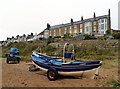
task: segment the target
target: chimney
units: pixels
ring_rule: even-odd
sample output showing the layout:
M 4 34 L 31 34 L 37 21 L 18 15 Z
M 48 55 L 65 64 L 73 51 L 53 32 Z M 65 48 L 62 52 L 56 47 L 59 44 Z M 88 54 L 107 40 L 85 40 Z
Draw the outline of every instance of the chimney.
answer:
M 47 29 L 51 28 L 50 27 L 50 24 L 48 22 L 47 24 Z
M 94 11 L 94 18 L 96 18 L 96 15 Z
M 8 36 L 7 39 L 8 40 L 9 40 Z
M 110 17 L 110 10 L 109 8 L 108 14 Z
M 73 23 L 73 19 L 71 17 L 71 23 Z
M 83 21 L 83 16 L 81 16 L 81 21 Z
M 108 10 L 109 20 L 109 29 L 111 33 L 111 20 L 110 13 L 110 9 Z

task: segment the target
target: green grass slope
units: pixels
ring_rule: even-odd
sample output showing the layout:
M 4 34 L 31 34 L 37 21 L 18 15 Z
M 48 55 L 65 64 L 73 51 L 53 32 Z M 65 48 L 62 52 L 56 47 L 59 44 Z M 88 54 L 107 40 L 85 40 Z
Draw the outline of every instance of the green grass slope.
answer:
M 74 41 L 69 41 L 69 42 L 74 44 L 75 50 L 75 57 L 82 60 L 83 59 L 91 60 L 94 59 L 99 60 L 103 60 L 107 59 L 109 60 L 116 59 L 118 55 L 118 44 L 115 44 L 119 41 L 115 40 L 111 40 L 107 41 L 103 40 L 104 41 L 100 40 L 88 40 L 78 41 L 72 40 Z M 30 59 L 31 57 L 32 51 L 34 51 L 34 50 L 38 52 L 42 51 L 40 52 L 45 53 L 43 52 L 47 53 L 50 56 L 55 56 L 55 54 L 56 52 L 58 56 L 61 57 L 63 56 L 63 46 L 58 47 L 56 48 L 55 46 L 47 45 L 47 41 L 43 42 L 23 42 L 15 43 L 11 43 L 4 47 L 2 47 L 2 57 L 5 57 L 5 55 L 9 50 L 11 47 L 18 48 L 20 55 L 22 59 L 23 60 Z M 63 44 L 67 42 L 67 41 L 59 41 L 55 43 Z M 68 51 L 71 51 L 72 49 L 72 47 L 67 48 Z

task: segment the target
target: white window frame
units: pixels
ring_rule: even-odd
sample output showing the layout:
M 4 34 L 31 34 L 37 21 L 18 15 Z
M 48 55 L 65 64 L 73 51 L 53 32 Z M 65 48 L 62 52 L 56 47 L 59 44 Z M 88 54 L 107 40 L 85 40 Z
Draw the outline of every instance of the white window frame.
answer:
M 105 22 L 104 19 L 101 19 L 101 23 L 103 23 Z M 102 22 L 102 21 L 103 21 L 104 22 Z
M 96 27 L 95 25 L 93 31 L 97 32 L 96 31 Z
M 83 24 L 80 24 L 80 28 L 82 28 Z
M 93 24 L 96 25 L 96 21 L 94 21 Z
M 51 29 L 50 31 L 50 37 L 51 35 Z
M 68 32 L 65 30 L 64 33 L 65 34 Z
M 65 26 L 64 34 L 68 33 L 67 32 L 67 28 Z
M 105 29 L 105 25 L 106 24 L 101 24 L 101 30 L 104 30 Z M 102 26 L 102 25 L 103 25 L 103 29 Z
M 107 19 L 105 19 L 105 30 L 107 30 Z
M 80 32 L 81 33 L 83 33 L 83 29 L 81 27 Z
M 55 29 L 54 30 L 54 36 L 56 36 Z
M 74 25 L 74 28 L 77 28 L 77 25 Z
M 105 23 L 105 30 L 107 30 L 107 23 Z
M 99 34 L 103 33 L 104 30 L 104 34 L 106 34 L 106 30 L 107 30 L 107 18 L 101 19 L 99 20 Z M 104 20 L 104 22 L 102 23 L 102 20 Z M 102 25 L 104 28 L 102 28 Z M 104 26 L 103 25 L 104 25 Z
M 85 27 L 85 34 L 90 34 L 92 31 L 92 22 L 86 22 L 85 25 L 84 29 Z
M 88 34 L 89 30 L 89 26 L 86 27 L 86 31 Z
M 45 38 L 48 38 L 49 34 L 49 31 L 47 30 L 45 30 L 44 34 Z
M 102 36 L 104 33 L 104 31 L 101 31 Z M 103 32 L 103 33 L 102 34 L 102 32 Z
M 61 28 L 59 28 L 59 36 L 61 36 Z
M 70 28 L 70 33 L 71 35 L 72 31 Z
M 107 19 L 105 19 L 106 24 L 107 23 Z
M 74 33 L 77 33 L 77 29 L 74 29 Z
M 65 30 L 67 30 L 67 27 L 65 27 Z

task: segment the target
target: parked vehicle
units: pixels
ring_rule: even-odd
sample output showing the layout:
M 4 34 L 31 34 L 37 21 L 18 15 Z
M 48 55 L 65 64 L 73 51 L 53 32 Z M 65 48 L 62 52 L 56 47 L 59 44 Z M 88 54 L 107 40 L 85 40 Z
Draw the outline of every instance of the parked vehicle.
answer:
M 56 58 L 50 57 L 46 55 L 40 54 L 42 53 L 33 52 L 32 55 L 32 61 L 33 65 L 42 70 L 47 72 L 47 76 L 50 81 L 53 81 L 57 79 L 58 75 L 67 76 L 85 77 L 94 78 L 96 74 L 97 75 L 98 75 L 98 71 L 101 65 L 102 65 L 102 61 L 85 61 L 75 60 L 74 51 L 74 47 L 72 44 L 73 48 L 73 51 L 71 52 L 66 52 L 65 47 L 68 45 L 70 45 L 66 43 L 64 46 L 63 51 L 63 58 Z M 67 62 L 66 63 L 65 58 L 71 58 L 71 62 Z
M 18 57 L 19 53 L 19 52 L 17 48 L 11 48 L 8 54 L 6 54 L 7 56 L 7 61 L 5 62 L 9 63 L 9 61 L 17 61 L 19 63 L 21 59 L 19 55 Z

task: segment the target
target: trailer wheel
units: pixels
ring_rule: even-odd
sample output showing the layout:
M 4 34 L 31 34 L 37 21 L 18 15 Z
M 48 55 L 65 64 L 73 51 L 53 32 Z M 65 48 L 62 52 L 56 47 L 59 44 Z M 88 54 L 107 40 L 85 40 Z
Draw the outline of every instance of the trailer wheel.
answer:
M 58 73 L 55 69 L 51 68 L 49 70 L 48 68 L 47 75 L 47 76 L 50 81 L 54 81 L 57 80 L 58 74 Z
M 7 56 L 7 64 L 9 64 L 9 60 Z

